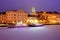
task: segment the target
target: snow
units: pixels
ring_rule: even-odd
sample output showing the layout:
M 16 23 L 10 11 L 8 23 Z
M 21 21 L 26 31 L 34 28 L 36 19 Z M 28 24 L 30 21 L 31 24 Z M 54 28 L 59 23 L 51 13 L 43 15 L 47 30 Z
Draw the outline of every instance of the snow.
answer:
M 0 29 L 0 40 L 60 40 L 60 25 L 43 25 L 45 26 L 37 27 L 28 27 L 16 28 L 8 28 Z

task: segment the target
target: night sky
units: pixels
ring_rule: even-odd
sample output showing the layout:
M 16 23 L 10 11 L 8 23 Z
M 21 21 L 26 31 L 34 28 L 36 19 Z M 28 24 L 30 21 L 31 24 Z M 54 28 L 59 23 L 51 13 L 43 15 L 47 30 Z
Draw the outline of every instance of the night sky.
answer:
M 24 10 L 28 12 L 30 12 L 32 7 L 35 7 L 36 9 L 36 11 L 46 11 L 44 10 L 49 11 L 55 11 L 60 12 L 60 0 L 0 0 L 0 12 L 1 12 L 9 10 L 16 10 L 20 9 Z

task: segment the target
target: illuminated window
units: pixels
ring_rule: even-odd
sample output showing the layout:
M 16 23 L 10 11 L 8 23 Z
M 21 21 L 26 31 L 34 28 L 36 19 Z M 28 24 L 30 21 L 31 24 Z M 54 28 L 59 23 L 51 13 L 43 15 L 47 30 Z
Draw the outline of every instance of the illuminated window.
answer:
M 16 16 L 16 14 L 13 15 Z
M 13 18 L 16 19 L 16 17 Z

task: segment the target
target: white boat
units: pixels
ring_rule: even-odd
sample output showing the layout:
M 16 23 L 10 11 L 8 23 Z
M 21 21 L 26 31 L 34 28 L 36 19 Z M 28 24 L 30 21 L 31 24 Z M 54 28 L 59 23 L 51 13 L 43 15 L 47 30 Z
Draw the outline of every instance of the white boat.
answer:
M 27 25 L 28 24 L 24 24 L 22 21 L 18 23 L 15 25 L 21 27 L 26 27 Z

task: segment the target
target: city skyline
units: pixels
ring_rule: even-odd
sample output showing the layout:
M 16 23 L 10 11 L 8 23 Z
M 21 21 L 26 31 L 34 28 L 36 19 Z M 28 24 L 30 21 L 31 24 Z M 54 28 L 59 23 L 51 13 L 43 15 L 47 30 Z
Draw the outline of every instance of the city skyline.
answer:
M 0 3 L 0 12 L 11 10 L 16 10 L 21 9 L 28 12 L 31 12 L 31 8 L 34 7 L 36 8 L 36 11 L 56 11 L 60 13 L 60 7 L 59 3 L 60 1 L 58 0 L 1 0 Z

